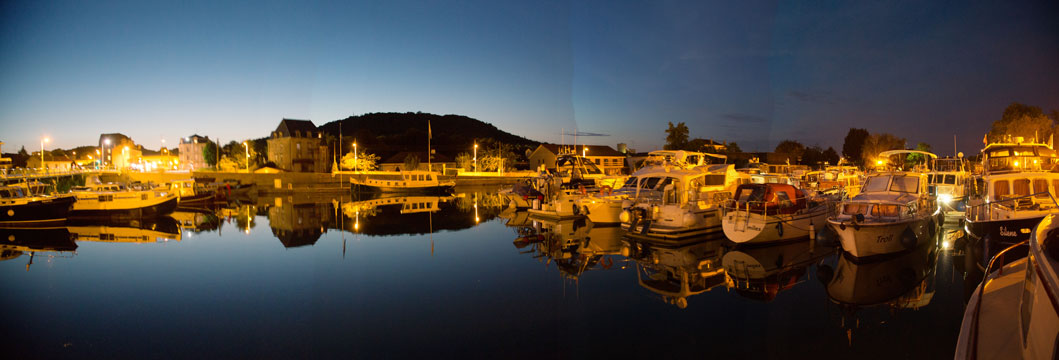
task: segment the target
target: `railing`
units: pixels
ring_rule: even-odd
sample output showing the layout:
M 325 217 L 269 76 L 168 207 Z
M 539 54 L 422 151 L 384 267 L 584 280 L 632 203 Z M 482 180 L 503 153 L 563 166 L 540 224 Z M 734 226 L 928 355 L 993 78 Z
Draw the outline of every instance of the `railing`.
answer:
M 6 180 L 11 179 L 37 178 L 42 177 L 64 176 L 103 171 L 100 169 L 81 169 L 59 170 L 32 168 L 17 168 L 15 169 L 0 169 L 0 179 Z
M 736 211 L 744 213 L 748 216 L 752 213 L 762 215 L 769 215 L 770 204 L 772 204 L 771 208 L 774 212 L 780 209 L 793 209 L 797 204 L 797 200 L 789 201 L 783 203 L 779 203 L 768 201 L 739 201 L 735 199 L 726 199 L 720 206 L 722 217 L 731 212 Z M 804 208 L 809 210 L 810 204 L 809 199 L 802 198 L 805 204 Z
M 1003 275 L 1003 267 L 1009 263 L 1006 258 L 1006 255 L 1009 251 L 1029 245 L 1030 238 L 1021 242 L 1011 246 L 1001 251 L 991 259 L 984 272 L 984 279 L 977 290 L 978 299 L 974 311 L 974 320 L 971 329 L 972 333 L 968 336 L 969 342 L 968 348 L 969 350 L 969 359 L 977 359 L 978 337 L 978 333 L 981 310 L 981 305 L 983 301 L 984 289 L 991 280 L 990 276 L 995 266 L 999 266 L 998 271 L 998 276 Z M 1033 271 L 1027 262 L 1025 271 Z M 1010 259 L 1011 261 L 1023 258 L 1019 257 L 1015 259 Z
M 1007 198 L 999 200 L 971 206 L 967 206 L 966 213 L 969 219 L 976 221 L 993 220 L 994 208 L 998 211 L 1002 210 L 1006 211 L 1033 210 L 1035 205 L 1039 207 L 1040 203 L 1036 200 L 1039 199 L 1046 203 L 1045 198 L 1050 199 L 1052 204 L 1059 209 L 1059 201 L 1049 191 L 1045 191 L 1017 197 Z

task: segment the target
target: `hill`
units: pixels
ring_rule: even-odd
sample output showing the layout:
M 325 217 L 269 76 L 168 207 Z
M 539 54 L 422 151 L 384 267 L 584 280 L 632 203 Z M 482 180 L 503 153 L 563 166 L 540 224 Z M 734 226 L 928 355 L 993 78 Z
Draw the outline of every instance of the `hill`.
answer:
M 417 112 L 409 113 L 369 113 L 330 122 L 318 127 L 326 133 L 338 138 L 340 123 L 344 142 L 344 150 L 350 152 L 354 138 L 365 151 L 379 155 L 384 158 L 401 151 L 425 150 L 427 143 L 427 125 L 429 120 L 433 137 L 430 145 L 437 153 L 453 156 L 461 152 L 472 152 L 475 141 L 479 144 L 479 152 L 493 148 L 499 143 L 506 148 L 510 146 L 515 153 L 524 156 L 525 150 L 534 148 L 541 143 L 503 131 L 491 124 L 462 115 L 439 115 Z

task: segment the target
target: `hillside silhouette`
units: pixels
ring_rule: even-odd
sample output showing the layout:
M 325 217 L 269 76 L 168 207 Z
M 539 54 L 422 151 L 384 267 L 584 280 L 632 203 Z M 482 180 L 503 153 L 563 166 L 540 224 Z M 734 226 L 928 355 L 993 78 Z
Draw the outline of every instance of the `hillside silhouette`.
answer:
M 526 149 L 533 149 L 541 143 L 503 131 L 491 124 L 462 115 L 440 115 L 418 112 L 406 113 L 369 113 L 329 122 L 319 127 L 324 132 L 337 138 L 339 134 L 339 124 L 341 123 L 343 142 L 343 152 L 352 151 L 352 140 L 356 140 L 359 148 L 364 151 L 385 157 L 404 151 L 426 151 L 428 131 L 427 125 L 429 120 L 433 135 L 431 146 L 437 153 L 453 156 L 461 152 L 472 152 L 475 141 L 479 144 L 479 153 L 500 143 L 506 147 L 511 146 L 517 155 L 524 155 Z

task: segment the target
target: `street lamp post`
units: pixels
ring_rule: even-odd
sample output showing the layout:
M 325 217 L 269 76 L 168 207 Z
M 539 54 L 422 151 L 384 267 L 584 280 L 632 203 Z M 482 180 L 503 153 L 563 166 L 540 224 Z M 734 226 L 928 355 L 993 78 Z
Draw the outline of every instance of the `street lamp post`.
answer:
M 474 154 L 473 158 L 474 164 L 474 171 L 477 172 L 477 151 L 478 145 L 475 141 L 474 146 Z
M 353 170 L 354 172 L 358 171 L 358 164 L 359 166 L 358 159 L 358 153 L 356 139 L 353 143 L 354 149 L 354 163 Z
M 44 165 L 45 158 L 44 160 L 44 149 L 45 151 L 44 145 L 47 141 L 48 143 L 50 139 L 46 137 L 43 137 L 41 141 L 41 166 L 42 170 L 45 166 Z
M 246 155 L 246 165 L 247 173 L 249 173 L 249 160 L 248 145 L 246 141 L 243 142 L 243 143 Z

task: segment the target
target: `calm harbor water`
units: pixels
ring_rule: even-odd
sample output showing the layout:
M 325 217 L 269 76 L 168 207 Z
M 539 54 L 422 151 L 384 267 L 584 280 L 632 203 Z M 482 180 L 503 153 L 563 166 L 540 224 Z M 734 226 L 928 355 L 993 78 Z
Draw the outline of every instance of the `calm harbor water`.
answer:
M 723 239 L 700 239 L 664 244 L 627 240 L 618 228 L 595 226 L 582 220 L 544 224 L 502 209 L 495 193 L 481 190 L 452 196 L 352 200 L 347 196 L 262 196 L 252 203 L 195 211 L 183 210 L 166 219 L 148 223 L 74 223 L 59 229 L 0 230 L 4 261 L 0 261 L 0 280 L 4 285 L 4 342 L 6 358 L 69 357 L 147 358 L 166 357 L 413 357 L 497 356 L 523 358 L 675 357 L 718 358 L 952 358 L 967 293 L 977 278 L 965 273 L 962 252 L 950 249 L 958 233 L 949 230 L 940 234 L 935 245 L 874 262 L 854 262 L 834 249 L 805 240 L 765 247 L 741 248 Z

